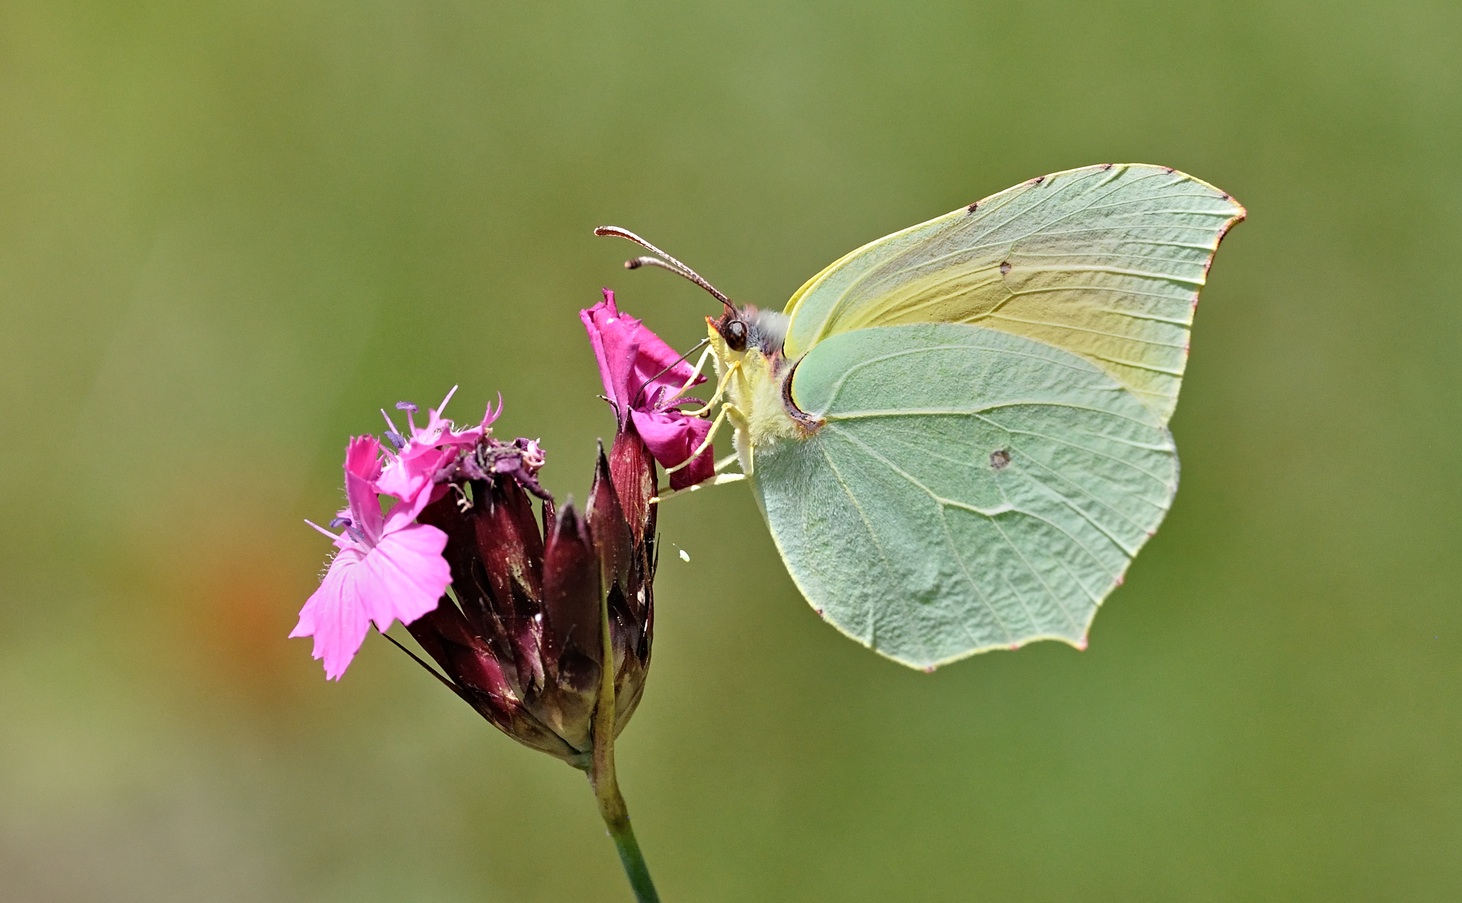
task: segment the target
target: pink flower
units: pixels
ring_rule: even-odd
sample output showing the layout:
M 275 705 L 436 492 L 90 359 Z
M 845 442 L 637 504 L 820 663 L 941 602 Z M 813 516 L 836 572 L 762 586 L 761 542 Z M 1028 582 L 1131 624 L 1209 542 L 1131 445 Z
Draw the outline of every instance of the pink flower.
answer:
M 406 411 L 410 438 L 401 436 L 389 415 L 381 411 L 389 428 L 385 435 L 399 450 L 389 459 L 375 485 L 377 491 L 400 501 L 410 510 L 412 519 L 428 504 L 446 491 L 440 478 L 460 457 L 462 451 L 475 447 L 501 413 L 501 399 L 496 412 L 489 406 L 480 425 L 456 431 L 452 421 L 440 415 L 456 391 L 454 386 L 438 408 L 429 410 L 428 425 L 418 428 L 413 420 L 418 407 L 407 402 L 398 403 L 396 409 Z
M 371 435 L 351 439 L 344 464 L 347 506 L 331 525 L 345 528 L 339 536 L 315 527 L 332 538 L 338 550 L 318 590 L 306 601 L 291 637 L 313 636 L 313 658 L 323 660 L 327 679 L 339 679 L 362 644 L 372 621 L 380 632 L 387 630 L 396 619 L 407 625 L 435 609 L 451 580 L 450 568 L 443 556 L 447 535 L 436 527 L 415 523 L 415 517 L 431 494 L 433 475 L 415 463 L 426 456 L 417 456 L 404 466 L 400 454 L 390 462 L 400 468 L 401 479 L 395 481 L 402 500 L 383 516 L 378 485 L 383 477 L 380 443 Z
M 612 290 L 604 289 L 604 301 L 580 313 L 595 353 L 608 399 L 615 408 L 622 429 L 627 419 L 631 420 L 656 461 L 668 469 L 685 463 L 708 437 L 712 423 L 679 410 L 681 405 L 695 401 L 680 397 L 681 388 L 705 381 L 685 359 L 635 318 L 619 313 Z M 682 489 L 710 478 L 714 473 L 714 452 L 708 444 L 688 465 L 669 474 L 672 489 Z

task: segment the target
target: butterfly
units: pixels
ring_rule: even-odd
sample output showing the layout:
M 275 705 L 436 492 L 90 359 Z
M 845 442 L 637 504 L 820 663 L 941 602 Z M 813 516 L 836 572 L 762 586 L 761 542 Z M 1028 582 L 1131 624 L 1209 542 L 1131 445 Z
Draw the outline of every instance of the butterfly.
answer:
M 741 474 L 748 478 L 789 574 L 815 611 L 847 636 L 900 663 L 927 670 L 980 652 L 1054 638 L 1083 649 L 1094 615 L 1170 508 L 1178 483 L 1178 458 L 1168 426 L 1183 377 L 1194 310 L 1217 246 L 1246 211 L 1225 192 L 1173 168 L 1107 163 L 1043 176 L 853 250 L 806 282 L 780 312 L 735 304 L 682 263 L 623 229 L 596 230 L 636 240 L 656 254 L 627 264 L 660 266 L 692 279 L 723 302 L 724 313 L 708 320 L 719 417 L 732 425 Z

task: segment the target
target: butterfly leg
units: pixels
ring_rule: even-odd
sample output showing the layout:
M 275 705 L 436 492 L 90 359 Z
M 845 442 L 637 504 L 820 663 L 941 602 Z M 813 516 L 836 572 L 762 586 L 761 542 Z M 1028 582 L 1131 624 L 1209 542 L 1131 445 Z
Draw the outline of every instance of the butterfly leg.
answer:
M 716 476 L 681 490 L 660 490 L 654 500 L 660 501 L 707 486 L 722 485 L 746 479 L 747 472 L 724 472 L 733 462 L 743 459 L 739 451 L 717 461 L 714 466 Z M 665 469 L 667 475 L 682 469 L 698 456 L 712 447 L 713 439 L 722 424 L 729 421 L 737 430 L 738 436 L 742 434 L 741 424 L 746 420 L 734 405 L 726 403 L 722 407 L 705 439 L 684 462 Z
M 723 403 L 720 418 L 724 418 L 733 428 L 733 443 L 735 450 L 734 455 L 728 456 L 715 466 L 718 473 L 733 460 L 740 462 L 741 473 L 737 478 L 752 475 L 754 470 L 752 450 L 750 442 L 749 419 L 740 406 L 728 401 Z
M 684 462 L 664 469 L 667 475 L 678 471 L 686 467 L 696 458 L 711 448 L 715 436 L 719 428 L 728 418 L 729 405 L 723 405 L 722 409 L 713 422 L 705 438 L 690 454 Z
M 744 473 L 734 472 L 736 473 L 722 473 L 712 478 L 679 490 L 665 489 L 658 492 L 656 496 L 652 497 L 651 502 L 658 503 L 674 497 L 687 494 L 709 486 L 723 485 L 729 483 L 740 481 L 747 477 Z
M 699 357 L 689 378 L 677 389 L 672 398 L 678 398 L 682 396 L 700 380 L 707 361 L 713 352 L 708 343 L 704 339 L 701 344 L 706 346 Z
M 723 399 L 734 374 L 739 370 L 739 362 L 726 368 L 725 372 L 718 381 L 715 390 L 708 401 L 700 408 L 683 412 L 689 416 L 704 416 L 717 406 Z M 700 366 L 704 363 L 705 356 L 703 354 Z M 708 355 L 711 349 L 707 349 Z

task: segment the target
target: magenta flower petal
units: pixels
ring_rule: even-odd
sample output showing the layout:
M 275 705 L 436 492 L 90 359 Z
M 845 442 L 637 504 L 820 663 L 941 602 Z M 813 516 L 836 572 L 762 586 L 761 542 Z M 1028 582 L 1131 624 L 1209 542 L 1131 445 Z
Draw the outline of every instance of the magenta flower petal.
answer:
M 339 535 L 331 534 L 338 550 L 319 588 L 309 598 L 290 637 L 313 636 L 315 659 L 323 659 L 328 679 L 339 679 L 361 646 L 372 622 L 383 632 L 397 619 L 407 625 L 435 608 L 450 582 L 450 569 L 443 555 L 447 535 L 435 527 L 413 523 L 416 516 L 437 490 L 432 478 L 444 462 L 425 451 L 406 460 L 394 458 L 383 472 L 380 443 L 372 436 L 352 438 L 348 445 L 344 468 L 348 508 L 342 512 L 339 524 L 346 529 Z M 391 474 L 403 496 L 387 515 L 382 514 L 378 485 Z
M 590 341 L 607 395 L 618 413 L 621 409 L 618 388 L 620 381 L 610 367 L 611 357 L 616 360 L 624 359 L 628 347 L 624 330 L 613 328 L 619 316 L 612 291 L 604 289 L 604 300 L 589 309 L 581 310 L 580 315 Z M 606 335 L 613 340 L 613 353 L 606 345 Z
M 375 491 L 399 500 L 403 506 L 411 510 L 413 518 L 432 498 L 432 491 L 436 488 L 435 477 L 444 465 L 457 458 L 457 450 L 451 448 L 443 449 L 415 446 L 412 441 L 408 441 L 406 448 L 389 462 L 373 485 Z
M 692 385 L 705 381 L 682 355 L 644 326 L 640 320 L 618 312 L 612 290 L 604 289 L 604 300 L 590 309 L 581 311 L 581 318 L 589 335 L 607 395 L 622 418 L 632 409 L 644 410 L 670 404 L 681 387 L 694 378 Z
M 380 450 L 379 442 L 373 436 L 353 437 L 348 444 L 344 468 L 349 521 L 362 537 L 372 543 L 381 536 L 383 520 L 379 501 L 373 485 L 381 473 Z
M 379 543 L 369 550 L 342 538 L 343 546 L 333 560 L 322 583 L 301 610 L 299 620 L 290 637 L 312 636 L 314 640 L 313 658 L 323 659 L 327 679 L 339 679 L 365 640 L 371 621 L 383 632 L 397 619 L 407 625 L 435 608 L 450 582 L 450 569 L 442 554 L 447 540 L 446 533 L 432 526 L 409 523 L 400 527 L 389 523 Z
M 399 500 L 415 516 L 428 504 L 440 497 L 437 487 L 439 477 L 446 466 L 458 460 L 460 453 L 477 445 L 488 432 L 491 424 L 502 412 L 501 400 L 495 412 L 490 405 L 478 426 L 458 430 L 442 413 L 455 391 L 455 386 L 438 408 L 430 410 L 426 427 L 417 427 L 414 421 L 416 406 L 403 403 L 397 406 L 407 411 L 409 437 L 400 437 L 388 415 L 387 422 L 402 444 L 375 481 L 374 487 L 377 492 Z
M 312 658 L 323 661 L 327 679 L 339 680 L 364 641 L 369 629 L 369 619 L 359 601 L 358 579 L 360 563 L 364 556 L 355 546 L 339 550 L 320 586 L 310 597 L 301 611 L 298 624 L 290 634 L 291 638 L 309 636 L 314 638 Z
M 580 312 L 598 363 L 606 394 L 615 408 L 622 430 L 627 419 L 632 419 L 655 460 L 668 469 L 685 462 L 710 433 L 710 423 L 677 410 L 681 388 L 705 381 L 688 361 L 636 319 L 618 312 L 612 292 L 605 288 L 603 302 Z M 670 474 L 672 488 L 680 489 L 700 482 L 714 475 L 714 454 L 709 445 L 691 464 Z
M 386 631 L 395 619 L 408 624 L 435 608 L 451 581 L 450 568 L 442 554 L 448 537 L 440 528 L 412 523 L 385 535 L 381 542 L 362 559 L 360 566 L 363 572 L 360 586 L 363 611 L 380 631 Z
M 689 417 L 677 411 L 658 411 L 644 412 L 637 410 L 630 412 L 634 425 L 656 461 L 669 469 L 686 461 L 708 436 L 712 424 L 705 419 Z M 669 474 L 671 489 L 683 489 L 714 476 L 714 452 L 708 445 L 689 465 Z

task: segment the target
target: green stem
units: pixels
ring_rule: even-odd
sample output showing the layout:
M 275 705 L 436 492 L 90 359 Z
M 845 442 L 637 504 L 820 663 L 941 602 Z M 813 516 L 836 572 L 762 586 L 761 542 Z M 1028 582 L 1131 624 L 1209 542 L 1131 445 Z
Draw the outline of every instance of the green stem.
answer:
M 587 773 L 600 813 L 617 848 L 626 875 L 639 903 L 660 903 L 645 861 L 633 832 L 627 808 L 617 782 L 614 754 L 614 741 L 617 730 L 614 656 L 608 617 L 607 596 L 601 592 L 600 596 L 602 668 L 601 686 L 593 718 L 593 744 L 592 759 Z
M 639 903 L 659 903 L 659 898 L 654 887 L 648 868 L 632 829 L 626 805 L 617 785 L 611 763 L 607 778 L 591 773 L 590 778 L 598 802 L 601 815 L 616 845 L 626 875 Z

